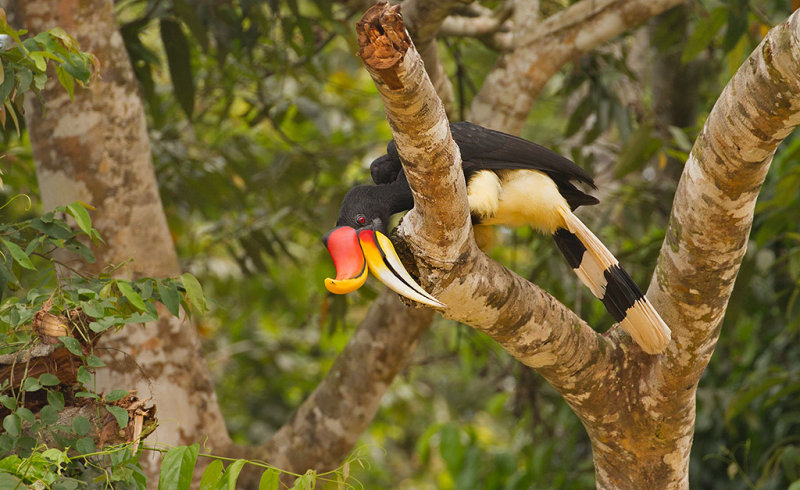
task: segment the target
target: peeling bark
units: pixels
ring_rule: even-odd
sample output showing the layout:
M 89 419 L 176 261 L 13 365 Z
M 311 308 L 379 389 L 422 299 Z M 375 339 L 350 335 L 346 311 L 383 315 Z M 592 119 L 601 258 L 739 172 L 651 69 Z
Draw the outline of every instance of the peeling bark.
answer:
M 76 88 L 74 102 L 53 79 L 43 92 L 47 108 L 44 114 L 37 104 L 27 104 L 26 115 L 44 209 L 80 200 L 97 207 L 91 214 L 94 224 L 106 243 L 92 248 L 98 261 L 94 264 L 76 263 L 71 266 L 89 273 L 107 271 L 109 267 L 122 265 L 116 272 L 127 277 L 172 276 L 180 273 L 176 254 L 166 222 L 153 170 L 145 118 L 137 84 L 119 33 L 110 0 L 24 0 L 16 4 L 18 21 L 33 33 L 57 26 L 64 28 L 80 42 L 82 49 L 94 53 L 100 61 L 101 73 L 88 89 Z M 158 443 L 174 445 L 195 443 L 206 437 L 211 450 L 228 444 L 229 440 L 210 377 L 200 352 L 199 340 L 192 322 L 173 318 L 167 313 L 156 323 L 145 326 L 129 326 L 118 333 L 104 336 L 96 351 L 110 367 L 98 371 L 98 390 L 108 390 L 115 386 L 135 390 L 143 398 L 151 398 L 157 404 L 161 423 L 154 436 Z M 146 467 L 150 476 L 157 482 L 158 468 L 155 460 Z
M 386 39 L 372 38 L 386 48 L 403 50 L 389 68 L 364 60 L 384 102 L 387 115 L 416 202 L 396 233 L 411 252 L 423 286 L 448 305 L 442 314 L 486 332 L 521 362 L 535 368 L 558 390 L 580 418 L 591 438 L 598 488 L 687 488 L 689 454 L 694 426 L 696 385 L 719 336 L 719 327 L 746 245 L 755 199 L 776 146 L 800 121 L 800 48 L 800 14 L 796 14 L 785 24 L 774 29 L 725 89 L 692 153 L 677 193 L 669 232 L 663 247 L 649 297 L 673 329 L 674 340 L 665 355 L 647 356 L 617 327 L 604 336 L 594 332 L 572 312 L 544 292 L 481 254 L 471 237 L 460 157 L 452 142 L 443 109 L 413 47 L 390 41 L 401 28 L 397 11 L 380 4 L 369 11 L 366 21 L 381 25 Z

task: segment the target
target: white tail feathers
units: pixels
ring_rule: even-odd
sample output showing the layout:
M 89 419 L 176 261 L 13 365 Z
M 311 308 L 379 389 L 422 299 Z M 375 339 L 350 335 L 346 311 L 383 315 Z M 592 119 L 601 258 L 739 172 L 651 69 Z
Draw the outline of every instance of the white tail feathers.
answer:
M 557 229 L 553 234 L 555 241 L 579 278 L 604 305 L 611 315 L 644 351 L 650 354 L 656 354 L 664 351 L 671 340 L 670 329 L 617 260 L 603 244 L 567 207 L 559 209 L 566 228 Z

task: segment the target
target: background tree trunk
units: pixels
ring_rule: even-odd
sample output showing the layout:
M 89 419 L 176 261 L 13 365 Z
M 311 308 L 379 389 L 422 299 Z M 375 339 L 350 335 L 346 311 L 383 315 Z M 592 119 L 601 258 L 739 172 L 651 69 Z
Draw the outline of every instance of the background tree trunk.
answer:
M 35 33 L 59 25 L 79 41 L 82 49 L 97 55 L 102 71 L 88 89 L 76 88 L 74 102 L 53 78 L 43 92 L 46 102 L 45 112 L 36 104 L 27 104 L 26 119 L 37 167 L 37 172 L 44 210 L 80 200 L 97 208 L 90 214 L 105 243 L 92 248 L 98 261 L 94 264 L 77 263 L 70 266 L 91 274 L 109 272 L 128 278 L 177 276 L 181 272 L 163 210 L 153 169 L 145 117 L 137 83 L 120 35 L 111 0 L 25 0 L 16 2 L 17 23 Z M 230 443 L 193 322 L 186 318 L 176 319 L 167 313 L 156 323 L 143 326 L 129 325 L 117 333 L 106 333 L 97 351 L 109 367 L 97 370 L 98 391 L 116 388 L 135 389 L 140 398 L 154 400 L 160 425 L 149 441 L 167 445 L 191 444 L 206 438 L 208 449 L 214 451 Z M 152 482 L 158 481 L 158 462 L 152 457 L 143 462 Z

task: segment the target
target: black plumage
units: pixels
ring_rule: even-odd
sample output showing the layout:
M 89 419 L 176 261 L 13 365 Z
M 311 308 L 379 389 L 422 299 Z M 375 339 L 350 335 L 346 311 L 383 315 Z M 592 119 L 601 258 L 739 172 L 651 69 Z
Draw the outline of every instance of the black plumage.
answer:
M 582 205 L 593 205 L 599 202 L 596 198 L 583 192 L 571 182 L 576 181 L 596 189 L 593 179 L 586 171 L 567 158 L 543 146 L 516 136 L 490 129 L 466 121 L 450 123 L 451 134 L 461 153 L 463 171 L 467 183 L 478 170 L 537 170 L 543 172 L 555 182 L 561 195 L 565 198 L 573 210 Z M 401 161 L 394 140 L 387 144 L 387 153 L 373 161 L 370 167 L 371 176 L 375 184 L 387 184 L 395 181 L 402 171 Z

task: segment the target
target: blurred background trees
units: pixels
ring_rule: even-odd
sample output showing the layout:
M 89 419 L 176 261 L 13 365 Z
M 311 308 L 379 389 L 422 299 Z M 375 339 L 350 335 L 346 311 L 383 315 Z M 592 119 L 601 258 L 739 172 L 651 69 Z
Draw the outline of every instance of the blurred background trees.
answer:
M 341 199 L 349 186 L 369 180 L 368 163 L 383 152 L 390 135 L 376 91 L 357 57 L 353 25 L 364 6 L 318 0 L 251 1 L 123 0 L 115 3 L 119 23 L 145 102 L 156 173 L 167 218 L 183 269 L 196 274 L 214 305 L 198 325 L 230 434 L 238 443 L 266 442 L 316 386 L 379 290 L 375 282 L 346 297 L 328 296 L 321 282 L 333 269 L 319 237 L 333 225 Z M 676 7 L 628 34 L 584 55 L 551 78 L 531 111 L 521 135 L 570 156 L 596 176 L 602 205 L 581 214 L 643 287 L 647 284 L 663 236 L 675 185 L 688 151 L 722 87 L 770 26 L 783 20 L 798 4 L 781 1 L 703 0 Z M 579 422 L 559 396 L 531 370 L 520 365 L 483 334 L 440 318 L 426 335 L 405 372 L 396 379 L 358 450 L 369 466 L 351 470 L 367 488 L 588 488 L 594 480 L 589 442 Z M 698 488 L 784 488 L 800 478 L 800 376 L 798 332 L 800 328 L 800 138 L 793 136 L 778 151 L 760 199 L 750 243 L 715 355 L 700 385 L 690 481 Z M 461 19 L 496 18 L 497 26 L 479 36 L 439 35 L 438 54 L 454 87 L 453 120 L 463 118 L 508 35 L 503 24 L 510 6 L 503 2 L 484 1 L 458 7 Z M 612 324 L 601 305 L 582 289 L 549 241 L 523 229 L 502 231 L 492 256 L 570 305 L 595 328 Z M 3 203 L 18 193 L 38 194 L 27 137 L 7 128 L 2 137 Z M 16 201 L 1 211 L 8 220 L 32 213 Z M 563 9 L 571 2 L 541 1 L 544 16 Z

